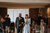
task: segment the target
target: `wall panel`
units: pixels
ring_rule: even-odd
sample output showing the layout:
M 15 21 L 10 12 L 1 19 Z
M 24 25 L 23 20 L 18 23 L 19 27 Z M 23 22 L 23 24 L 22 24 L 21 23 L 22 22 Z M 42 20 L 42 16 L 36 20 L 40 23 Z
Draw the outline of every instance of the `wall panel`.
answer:
M 0 8 L 0 14 L 2 17 L 6 17 L 5 16 L 7 13 L 7 8 Z

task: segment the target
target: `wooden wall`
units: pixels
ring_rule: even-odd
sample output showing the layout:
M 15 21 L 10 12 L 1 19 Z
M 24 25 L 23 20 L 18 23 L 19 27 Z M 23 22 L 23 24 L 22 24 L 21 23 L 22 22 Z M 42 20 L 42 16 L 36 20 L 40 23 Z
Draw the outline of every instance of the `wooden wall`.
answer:
M 6 17 L 5 16 L 7 13 L 7 8 L 0 8 L 0 14 L 2 17 Z
M 42 17 L 44 14 L 44 17 L 47 13 L 47 9 L 46 8 L 42 8 L 40 9 L 41 13 L 40 11 L 41 15 Z
M 30 8 L 29 11 L 29 15 L 31 18 L 36 17 L 38 17 L 39 8 Z
M 50 16 L 50 11 L 48 12 L 48 8 L 50 8 L 50 4 L 45 6 L 48 13 L 47 14 L 47 16 Z M 50 22 L 50 17 L 48 17 L 48 23 Z M 48 15 L 49 14 L 49 15 Z

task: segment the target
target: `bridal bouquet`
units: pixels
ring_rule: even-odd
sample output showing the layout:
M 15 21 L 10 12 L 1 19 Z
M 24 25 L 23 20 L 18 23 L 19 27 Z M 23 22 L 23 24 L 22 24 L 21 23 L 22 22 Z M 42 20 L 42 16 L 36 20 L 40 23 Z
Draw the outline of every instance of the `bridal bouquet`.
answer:
M 30 23 L 26 20 L 25 24 L 26 24 Z

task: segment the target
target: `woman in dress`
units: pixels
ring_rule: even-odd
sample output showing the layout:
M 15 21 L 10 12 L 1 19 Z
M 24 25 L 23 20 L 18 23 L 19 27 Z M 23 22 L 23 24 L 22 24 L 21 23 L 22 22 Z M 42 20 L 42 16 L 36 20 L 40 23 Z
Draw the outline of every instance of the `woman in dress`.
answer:
M 25 24 L 23 33 L 30 33 L 30 26 L 31 22 L 30 17 L 29 19 L 27 13 L 25 16 Z

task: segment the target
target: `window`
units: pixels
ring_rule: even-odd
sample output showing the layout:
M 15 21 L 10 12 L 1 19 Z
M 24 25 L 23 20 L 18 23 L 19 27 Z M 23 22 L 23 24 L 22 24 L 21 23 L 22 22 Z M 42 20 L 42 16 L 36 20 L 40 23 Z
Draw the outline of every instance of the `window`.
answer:
M 29 16 L 29 9 L 8 9 L 7 14 L 9 14 L 10 19 L 11 17 L 11 22 L 15 22 L 16 18 L 17 16 L 18 18 L 18 14 L 21 13 L 23 18 L 25 18 L 25 14 L 28 14 Z

